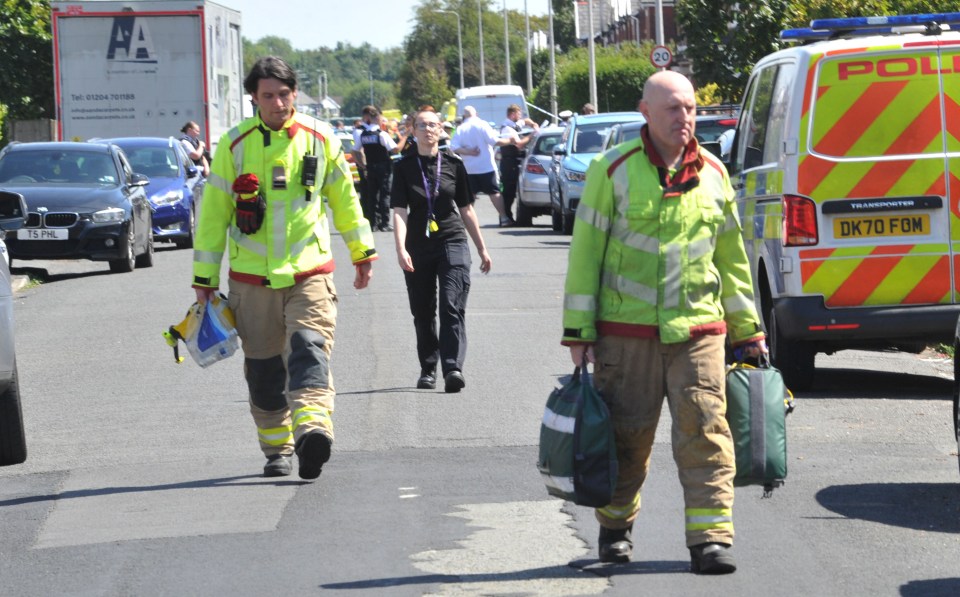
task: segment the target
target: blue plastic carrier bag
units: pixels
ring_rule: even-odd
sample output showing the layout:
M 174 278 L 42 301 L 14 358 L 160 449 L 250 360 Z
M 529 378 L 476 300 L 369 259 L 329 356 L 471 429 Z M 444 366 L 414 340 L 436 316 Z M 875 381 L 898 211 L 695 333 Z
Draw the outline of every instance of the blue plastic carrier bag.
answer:
M 183 341 L 186 345 L 189 353 L 199 366 L 207 367 L 234 354 L 239 347 L 239 340 L 235 325 L 235 320 L 226 298 L 221 294 L 216 294 L 204 304 L 195 303 L 190 307 L 184 320 L 170 328 L 163 334 L 169 345 L 174 348 L 175 359 L 179 364 L 183 359 L 179 356 L 178 341 Z

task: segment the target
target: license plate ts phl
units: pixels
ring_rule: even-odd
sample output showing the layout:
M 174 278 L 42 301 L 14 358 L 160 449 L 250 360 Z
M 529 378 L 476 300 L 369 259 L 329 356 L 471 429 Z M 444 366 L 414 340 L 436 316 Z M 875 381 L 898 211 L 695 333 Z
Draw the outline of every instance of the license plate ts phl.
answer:
M 17 238 L 20 240 L 68 240 L 70 232 L 66 229 L 29 228 L 22 228 L 17 231 Z

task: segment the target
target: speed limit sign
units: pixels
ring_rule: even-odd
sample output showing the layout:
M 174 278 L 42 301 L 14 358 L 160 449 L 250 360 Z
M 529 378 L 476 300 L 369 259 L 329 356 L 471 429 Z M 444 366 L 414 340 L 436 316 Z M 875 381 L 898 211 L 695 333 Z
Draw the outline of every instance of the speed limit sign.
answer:
M 672 54 L 669 48 L 662 45 L 658 45 L 653 48 L 650 55 L 651 62 L 655 67 L 662 68 L 666 68 L 672 63 Z

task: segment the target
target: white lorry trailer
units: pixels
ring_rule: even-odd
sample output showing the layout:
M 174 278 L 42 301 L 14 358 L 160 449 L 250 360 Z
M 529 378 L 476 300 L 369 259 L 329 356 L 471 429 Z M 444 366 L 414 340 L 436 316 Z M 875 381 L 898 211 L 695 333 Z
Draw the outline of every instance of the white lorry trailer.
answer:
M 241 16 L 238 11 L 204 0 L 106 1 L 74 1 L 51 1 L 58 140 L 84 140 L 95 137 L 151 136 L 176 136 L 187 121 L 197 121 L 208 146 L 212 148 L 223 133 L 240 120 L 244 92 L 241 35 Z

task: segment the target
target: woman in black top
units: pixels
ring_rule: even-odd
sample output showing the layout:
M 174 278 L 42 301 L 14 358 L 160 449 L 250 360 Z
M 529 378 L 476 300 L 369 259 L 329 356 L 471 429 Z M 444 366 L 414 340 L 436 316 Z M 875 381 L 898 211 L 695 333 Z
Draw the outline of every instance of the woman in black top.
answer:
M 473 240 L 481 260 L 480 272 L 489 273 L 491 264 L 473 207 L 474 198 L 469 189 L 466 170 L 460 158 L 448 150 L 440 150 L 438 144 L 442 129 L 439 117 L 434 110 L 421 110 L 414 119 L 416 150 L 405 155 L 394 166 L 391 206 L 394 210 L 394 232 L 399 263 L 404 272 L 417 338 L 417 349 L 421 370 L 417 385 L 420 390 L 436 388 L 436 366 L 440 363 L 446 392 L 457 392 L 465 386 L 462 370 L 467 344 L 465 329 L 465 309 L 470 286 L 470 254 L 467 235 Z M 439 284 L 439 336 L 437 332 L 438 280 Z

